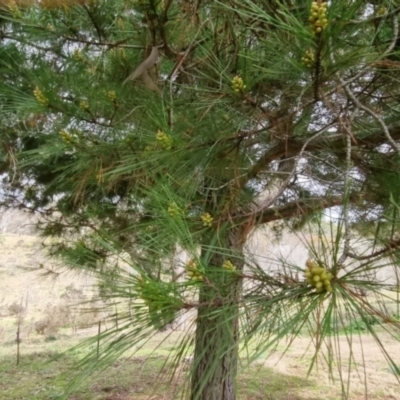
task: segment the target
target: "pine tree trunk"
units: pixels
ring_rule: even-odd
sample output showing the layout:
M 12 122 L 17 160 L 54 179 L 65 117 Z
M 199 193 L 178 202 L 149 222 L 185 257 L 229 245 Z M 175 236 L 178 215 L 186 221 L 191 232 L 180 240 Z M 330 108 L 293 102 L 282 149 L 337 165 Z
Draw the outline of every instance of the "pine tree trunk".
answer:
M 237 312 L 233 309 L 215 316 L 211 313 L 216 309 L 205 307 L 199 313 L 197 323 L 194 362 L 194 369 L 192 377 L 192 383 L 191 400 L 235 400 L 236 396 L 235 379 L 237 370 L 238 352 Z
M 238 346 L 239 332 L 238 328 L 239 318 L 239 298 L 241 294 L 242 281 L 233 274 L 220 272 L 208 285 L 206 281 L 199 292 L 199 302 L 204 305 L 198 309 L 194 358 L 191 385 L 191 400 L 236 400 L 236 380 L 238 357 Z M 239 246 L 231 240 L 227 240 L 230 246 L 229 251 L 237 256 L 228 257 L 235 265 L 238 271 L 243 269 L 242 246 L 241 240 Z M 214 254 L 210 259 L 210 265 L 214 268 L 223 264 L 225 258 L 218 254 Z

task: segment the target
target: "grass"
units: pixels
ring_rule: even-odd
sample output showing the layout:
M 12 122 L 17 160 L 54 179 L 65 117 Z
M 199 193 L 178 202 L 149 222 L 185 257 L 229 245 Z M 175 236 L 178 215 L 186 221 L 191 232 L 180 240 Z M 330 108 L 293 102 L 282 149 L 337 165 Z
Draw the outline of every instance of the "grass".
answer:
M 174 353 L 174 342 L 179 334 L 173 334 L 167 337 L 167 333 L 158 333 L 132 357 L 124 357 L 115 362 L 106 370 L 90 378 L 68 397 L 69 400 L 169 400 L 186 399 L 182 389 L 187 381 L 187 370 L 183 364 L 171 379 L 172 368 L 168 356 Z M 0 344 L 0 400 L 55 400 L 61 394 L 68 383 L 75 363 L 88 352 L 82 349 L 71 352 L 65 352 L 83 339 L 72 336 L 58 336 L 56 340 L 48 341 L 37 335 L 21 345 L 20 365 L 16 365 L 16 343 Z M 341 398 L 339 383 L 333 385 L 328 382 L 326 373 L 322 370 L 314 370 L 307 379 L 308 362 L 300 353 L 304 353 L 304 338 L 287 353 L 288 362 L 280 359 L 283 349 L 278 346 L 267 361 L 266 354 L 260 356 L 249 368 L 244 364 L 239 368 L 238 383 L 238 400 L 336 400 Z M 388 395 L 388 391 L 382 391 L 381 380 L 375 388 L 368 391 L 368 399 L 375 400 L 397 399 Z M 366 399 L 360 386 L 355 388 L 348 399 L 355 400 Z M 395 377 L 394 371 L 388 371 L 386 366 L 384 374 Z M 396 392 L 394 383 L 392 391 Z M 96 348 L 92 344 L 91 351 Z M 76 369 L 74 373 L 80 374 Z
M 96 335 L 97 327 L 73 334 L 71 329 L 64 329 L 54 336 L 41 336 L 33 332 L 21 345 L 20 365 L 16 367 L 16 343 L 10 339 L 16 335 L 7 335 L 8 340 L 0 344 L 0 400 L 55 400 L 63 391 L 70 379 L 69 373 L 79 359 L 86 355 L 88 351 L 95 351 L 97 344 L 91 344 L 89 349 L 81 349 L 66 353 L 66 351 L 79 343 L 86 337 Z M 162 400 L 185 399 L 182 389 L 187 381 L 187 371 L 182 364 L 177 373 L 171 381 L 172 367 L 168 358 L 175 354 L 175 342 L 182 332 L 171 333 L 164 332 L 155 334 L 144 346 L 136 350 L 132 358 L 127 354 L 103 372 L 90 378 L 67 398 L 71 400 Z M 336 400 L 341 398 L 339 383 L 330 384 L 326 370 L 313 370 L 311 376 L 307 379 L 307 371 L 310 364 L 310 352 L 305 356 L 310 337 L 304 334 L 300 336 L 290 348 L 282 361 L 281 358 L 286 348 L 285 340 L 269 352 L 260 353 L 250 368 L 244 365 L 239 369 L 238 384 L 238 400 Z M 372 337 L 357 329 L 356 338 L 360 332 L 368 342 L 363 344 L 371 356 L 366 362 L 370 371 L 374 373 L 377 383 L 373 385 L 368 384 L 368 399 L 373 400 L 397 399 L 387 394 L 398 391 L 398 383 L 394 382 L 398 372 L 389 370 L 387 364 L 379 362 L 371 350 Z M 363 383 L 355 383 L 350 400 L 365 399 Z M 10 317 L 1 319 L 8 322 L 9 333 L 17 328 Z M 388 375 L 390 388 L 382 389 L 382 383 Z M 396 344 L 393 338 L 387 337 L 393 347 Z M 344 357 L 341 367 L 346 368 L 347 362 Z M 352 331 L 352 324 L 346 324 L 346 328 Z M 243 362 L 245 363 L 246 350 L 243 350 Z M 347 337 L 340 335 L 345 344 Z M 356 361 L 361 364 L 363 360 L 359 357 Z M 377 330 L 383 330 L 378 324 Z
M 162 346 L 154 351 L 155 346 L 160 339 L 156 337 L 132 357 L 120 359 L 105 371 L 92 377 L 67 398 L 71 400 L 127 400 L 162 399 L 167 400 L 184 399 L 182 388 L 186 381 L 187 370 L 182 367 L 178 370 L 176 375 L 172 380 L 171 375 L 172 370 L 167 359 L 173 338 L 166 340 Z M 15 345 L 0 345 L 0 400 L 55 400 L 62 392 L 68 381 L 68 375 L 59 375 L 69 371 L 84 352 L 65 353 L 66 349 L 78 343 L 77 338 L 66 338 L 55 341 L 33 341 L 21 345 L 20 365 L 16 365 Z M 338 393 L 331 396 L 325 393 L 333 393 L 328 384 L 321 386 L 313 379 L 282 373 L 257 362 L 253 366 L 240 368 L 238 382 L 238 399 L 243 400 L 288 400 L 319 400 L 323 398 L 329 400 L 338 399 Z
M 171 385 L 167 374 L 159 374 L 159 370 L 164 364 L 165 358 L 158 356 L 146 359 L 142 358 L 123 359 L 114 364 L 106 371 L 96 376 L 82 386 L 68 398 L 72 400 L 108 399 L 115 398 L 132 399 L 153 398 L 159 394 L 169 399 L 176 399 L 181 397 L 181 384 L 185 381 L 181 376 L 174 380 Z M 66 381 L 58 377 L 58 373 L 67 371 L 74 363 L 74 358 L 62 356 L 54 360 L 55 353 L 49 352 L 47 353 L 34 353 L 25 357 L 20 366 L 16 366 L 13 359 L 9 358 L 2 360 L 0 367 L 0 386 L 2 399 L 17 400 L 40 400 L 55 399 L 61 394 Z M 316 400 L 321 398 L 316 384 L 311 381 L 294 376 L 279 374 L 268 368 L 251 367 L 250 369 L 241 372 L 239 376 L 239 399 L 247 400 L 254 399 L 287 399 L 290 393 L 298 393 L 291 399 L 302 400 Z M 302 390 L 306 392 L 303 396 L 299 394 Z M 336 397 L 325 397 L 325 399 L 335 399 Z M 315 396 L 310 394 L 315 391 Z

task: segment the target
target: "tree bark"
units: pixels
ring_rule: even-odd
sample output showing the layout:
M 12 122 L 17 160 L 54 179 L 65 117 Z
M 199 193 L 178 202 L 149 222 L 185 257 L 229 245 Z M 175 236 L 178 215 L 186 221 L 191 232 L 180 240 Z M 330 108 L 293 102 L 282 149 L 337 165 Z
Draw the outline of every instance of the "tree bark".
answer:
M 241 294 L 242 280 L 233 273 L 225 270 L 221 267 L 224 261 L 228 259 L 233 263 L 238 271 L 243 270 L 243 240 L 232 240 L 232 232 L 229 233 L 227 242 L 228 246 L 226 250 L 229 256 L 223 256 L 219 253 L 215 253 L 210 256 L 202 255 L 202 260 L 209 259 L 208 264 L 211 270 L 199 291 L 199 302 L 204 305 L 198 309 L 193 366 L 191 384 L 191 400 L 236 400 L 236 380 L 238 357 L 239 323 L 239 301 Z

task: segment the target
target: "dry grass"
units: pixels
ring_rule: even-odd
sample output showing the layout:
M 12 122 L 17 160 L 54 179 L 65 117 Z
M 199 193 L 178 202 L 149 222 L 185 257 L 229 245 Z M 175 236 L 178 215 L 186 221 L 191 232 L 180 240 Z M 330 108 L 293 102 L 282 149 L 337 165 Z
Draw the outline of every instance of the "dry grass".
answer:
M 175 378 L 171 380 L 171 367 L 167 357 L 173 353 L 173 346 L 179 334 L 158 333 L 141 349 L 133 357 L 121 359 L 104 372 L 87 381 L 79 390 L 69 396 L 69 400 L 79 400 L 100 399 L 104 400 L 131 399 L 155 399 L 173 400 L 181 398 L 182 392 L 188 370 L 182 366 Z M 333 400 L 341 398 L 339 382 L 333 383 L 329 382 L 326 368 L 320 366 L 307 378 L 306 373 L 312 354 L 311 350 L 305 352 L 309 339 L 300 338 L 295 341 L 287 354 L 282 358 L 284 346 L 279 347 L 268 357 L 262 356 L 251 366 L 241 368 L 238 382 L 239 400 Z M 81 332 L 81 336 L 62 337 L 54 342 L 46 342 L 38 335 L 26 343 L 21 344 L 21 361 L 19 366 L 15 366 L 16 356 L 16 344 L 0 345 L 0 400 L 32 399 L 41 400 L 54 399 L 62 390 L 67 381 L 65 375 L 61 380 L 57 378 L 60 372 L 65 372 L 85 353 L 80 351 L 67 355 L 62 353 L 79 342 L 85 336 L 96 333 L 94 329 Z M 368 385 L 368 397 L 365 393 L 364 375 L 359 376 L 355 373 L 351 374 L 352 384 L 349 400 L 395 400 L 400 399 L 400 388 L 393 374 L 389 371 L 385 362 L 372 338 L 368 336 L 362 336 L 366 366 L 366 377 Z M 384 335 L 383 339 L 389 350 L 394 355 L 399 352 L 398 346 Z M 362 354 L 356 342 L 353 348 L 356 362 L 362 363 Z M 345 356 L 345 339 L 342 337 L 343 355 Z M 50 360 L 57 354 L 61 354 L 61 358 Z M 347 369 L 343 365 L 343 373 Z

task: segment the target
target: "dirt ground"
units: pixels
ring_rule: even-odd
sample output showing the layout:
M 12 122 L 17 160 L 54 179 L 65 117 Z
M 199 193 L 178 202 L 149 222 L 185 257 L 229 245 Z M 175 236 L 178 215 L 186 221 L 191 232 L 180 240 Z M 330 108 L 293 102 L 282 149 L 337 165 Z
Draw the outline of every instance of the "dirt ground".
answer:
M 351 383 L 350 398 L 354 400 L 368 399 L 369 398 L 390 400 L 388 399 L 400 400 L 400 386 L 395 374 L 391 370 L 375 339 L 370 335 L 364 334 L 357 337 L 353 337 L 351 369 L 349 373 L 350 353 L 348 342 L 345 336 L 340 337 L 337 346 L 340 350 L 340 356 L 342 361 L 340 370 L 345 383 L 350 379 Z M 290 347 L 285 357 L 281 351 L 273 352 L 266 360 L 258 361 L 264 366 L 274 369 L 274 371 L 289 375 L 302 376 L 308 368 L 315 348 L 310 345 L 310 338 L 297 338 Z M 310 376 L 322 380 L 325 384 L 330 383 L 337 390 L 340 385 L 340 380 L 337 363 L 333 365 L 334 382 L 330 380 L 326 363 L 319 362 Z M 400 363 L 400 343 L 396 341 L 386 333 L 380 333 L 382 344 L 398 366 Z

